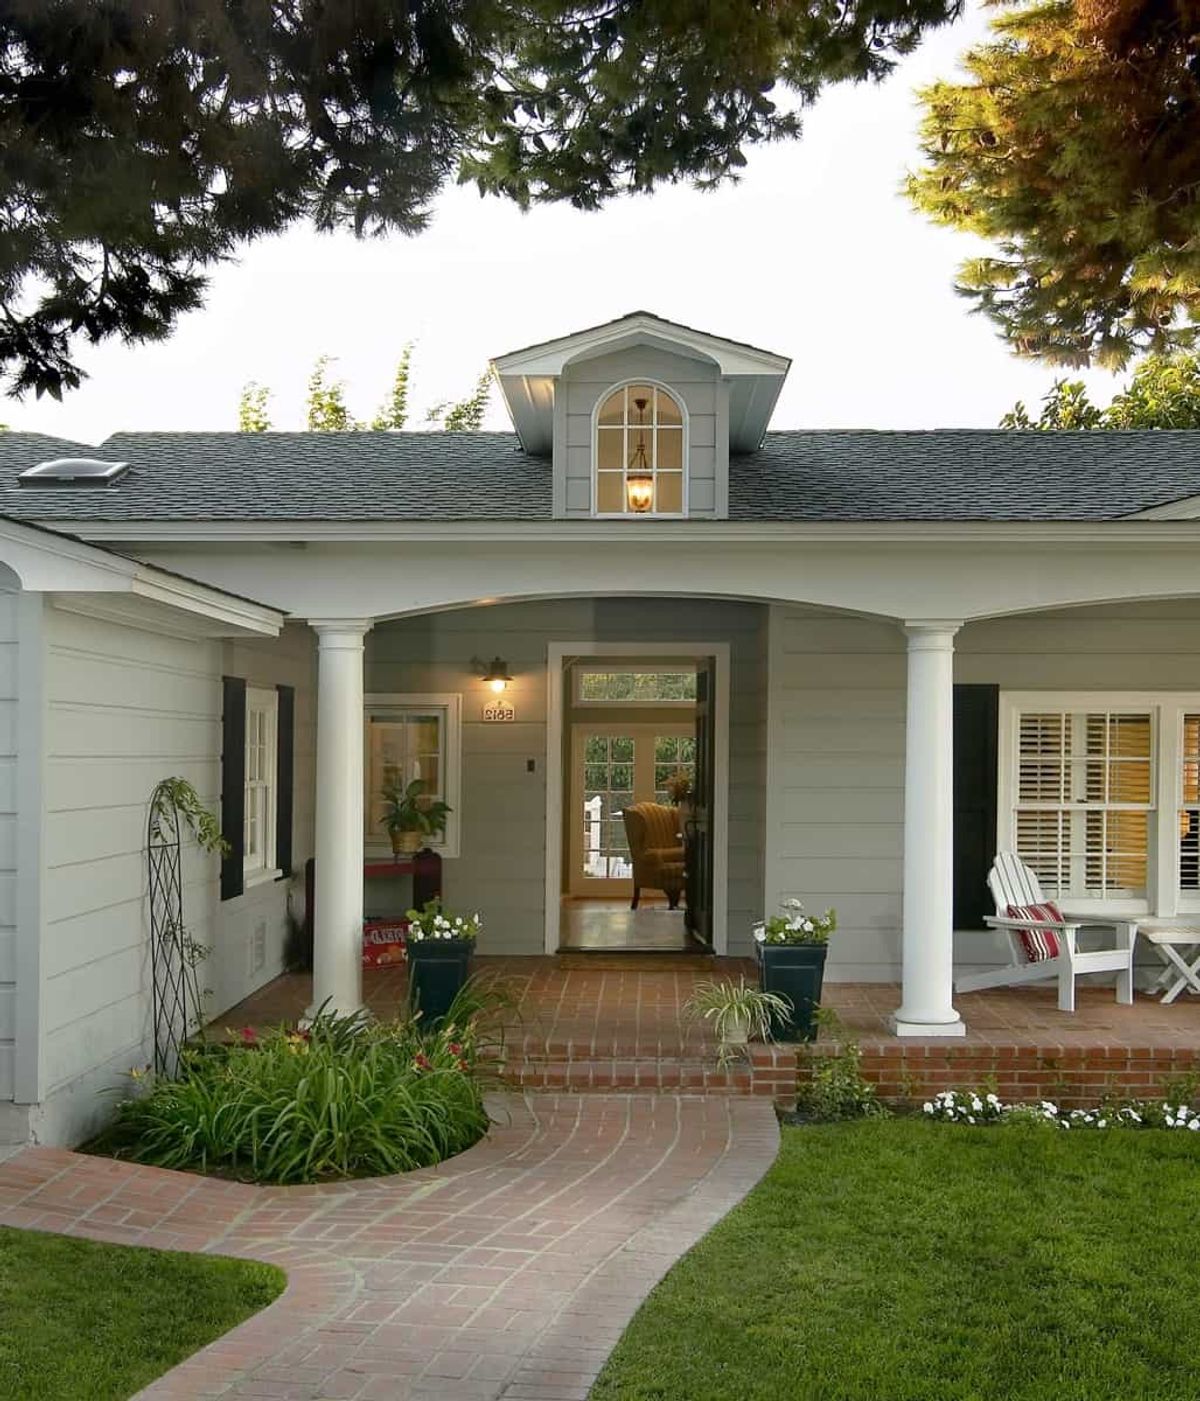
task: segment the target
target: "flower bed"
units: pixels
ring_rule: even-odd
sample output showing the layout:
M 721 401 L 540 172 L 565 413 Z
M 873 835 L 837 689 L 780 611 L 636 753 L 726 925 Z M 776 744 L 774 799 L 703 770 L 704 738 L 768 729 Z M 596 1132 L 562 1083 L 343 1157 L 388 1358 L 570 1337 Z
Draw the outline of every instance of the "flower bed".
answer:
M 1047 1123 L 1064 1129 L 1155 1128 L 1200 1131 L 1200 1111 L 1185 1104 L 1174 1104 L 1164 1101 L 1137 1101 L 1088 1109 L 1063 1110 L 1053 1101 L 1043 1100 L 1036 1104 L 1006 1104 L 994 1093 L 949 1090 L 940 1093 L 923 1105 L 923 1114 L 936 1121 L 973 1125 L 1016 1123 Z
M 462 999 L 462 1014 L 432 1033 L 413 1021 L 374 1022 L 363 1016 L 318 1015 L 308 1030 L 244 1030 L 233 1044 L 200 1047 L 186 1053 L 176 1080 L 140 1078 L 141 1092 L 119 1106 L 116 1123 L 101 1145 L 111 1154 L 163 1167 L 221 1173 L 246 1180 L 285 1184 L 397 1173 L 435 1164 L 466 1149 L 483 1135 L 488 1125 L 479 1066 L 480 1034 L 467 1003 L 480 1000 L 470 994 Z

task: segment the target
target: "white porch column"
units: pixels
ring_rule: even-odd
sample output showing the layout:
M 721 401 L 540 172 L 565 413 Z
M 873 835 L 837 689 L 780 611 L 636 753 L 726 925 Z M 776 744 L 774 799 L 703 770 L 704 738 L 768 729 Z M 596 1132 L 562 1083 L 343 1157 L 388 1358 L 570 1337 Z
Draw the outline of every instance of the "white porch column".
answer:
M 361 946 L 363 913 L 364 797 L 364 638 L 372 621 L 359 619 L 309 620 L 318 636 L 318 665 L 315 818 L 315 890 L 312 1012 L 328 1002 L 328 1010 L 344 1014 L 356 1011 L 362 1006 Z
M 959 622 L 932 620 L 905 623 L 908 641 L 903 886 L 902 1005 L 893 1016 L 893 1029 L 900 1036 L 962 1036 L 966 1029 L 953 1005 L 953 641 Z

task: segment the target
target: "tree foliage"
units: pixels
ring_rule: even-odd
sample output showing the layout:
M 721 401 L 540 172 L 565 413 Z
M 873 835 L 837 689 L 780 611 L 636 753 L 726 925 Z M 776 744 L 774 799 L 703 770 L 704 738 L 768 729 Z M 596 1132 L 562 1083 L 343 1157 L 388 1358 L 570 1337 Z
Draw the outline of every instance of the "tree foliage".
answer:
M 737 175 L 752 145 L 798 134 L 799 112 L 827 82 L 881 78 L 927 29 L 957 15 L 962 0 L 603 0 L 339 0 L 4 0 L 0 14 L 0 359 L 14 392 L 61 393 L 80 384 L 79 344 L 117 337 L 132 343 L 168 336 L 180 315 L 201 304 L 207 271 L 246 242 L 308 218 L 323 230 L 346 226 L 360 235 L 422 229 L 437 191 L 456 177 L 521 205 L 564 200 L 591 210 L 616 195 L 682 179 L 708 186 Z
M 1200 7 L 1195 0 L 1027 0 L 1015 9 L 1004 0 L 990 0 L 1007 8 L 993 20 L 993 39 L 966 54 L 967 82 L 938 82 L 921 93 L 923 166 L 907 182 L 911 200 L 935 221 L 981 236 L 996 245 L 996 252 L 969 260 L 959 270 L 958 289 L 992 320 L 1017 352 L 1060 364 L 1123 366 L 1134 353 L 1169 351 L 1194 344 L 1200 315 Z
M 1129 383 L 1104 407 L 1094 405 L 1082 381 L 1058 380 L 1043 398 L 1039 416 L 1032 417 L 1022 402 L 1001 419 L 1001 428 L 1050 430 L 1177 429 L 1200 429 L 1200 354 L 1191 351 L 1163 355 L 1151 354 L 1138 364 Z
M 252 381 L 244 386 L 240 397 L 238 409 L 238 429 L 244 432 L 263 432 L 270 429 L 269 402 L 271 395 L 269 388 Z
M 312 432 L 395 431 L 404 429 L 408 422 L 413 349 L 410 341 L 402 349 L 387 397 L 370 421 L 356 418 L 347 405 L 345 382 L 329 375 L 334 358 L 328 355 L 319 356 L 309 377 L 306 401 L 305 428 Z M 425 421 L 446 431 L 480 431 L 489 402 L 493 381 L 492 371 L 488 368 L 483 371 L 471 392 L 460 401 L 440 401 L 427 411 Z M 242 390 L 238 408 L 238 429 L 244 432 L 267 432 L 272 426 L 268 410 L 271 390 L 251 380 Z
M 493 380 L 490 368 L 482 372 L 472 392 L 463 399 L 456 402 L 441 401 L 429 409 L 426 422 L 439 425 L 443 430 L 451 432 L 479 431 L 489 402 Z

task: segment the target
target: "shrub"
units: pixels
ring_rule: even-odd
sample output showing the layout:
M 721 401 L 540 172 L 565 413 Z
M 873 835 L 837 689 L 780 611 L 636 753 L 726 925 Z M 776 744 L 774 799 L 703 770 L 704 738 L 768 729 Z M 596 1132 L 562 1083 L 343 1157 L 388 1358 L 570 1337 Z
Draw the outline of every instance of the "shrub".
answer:
M 833 1009 L 818 1009 L 816 1018 L 821 1035 L 836 1042 L 832 1053 L 818 1053 L 810 1048 L 802 1065 L 807 1069 L 798 1083 L 797 1110 L 804 1118 L 826 1121 L 871 1117 L 887 1117 L 889 1111 L 879 1100 L 876 1087 L 863 1076 L 861 1069 L 861 1051 L 857 1042 L 847 1036 Z
M 105 1146 L 117 1155 L 168 1168 L 220 1172 L 260 1182 L 295 1184 L 345 1177 L 390 1174 L 432 1165 L 466 1149 L 486 1132 L 478 1016 L 470 1015 L 481 999 L 477 989 L 468 989 L 464 1017 L 453 1010 L 440 1031 L 425 1031 L 414 1021 L 373 1022 L 365 1017 L 318 1014 L 308 1030 L 243 1030 L 236 1043 L 196 1048 L 186 1053 L 177 1079 L 150 1082 L 142 1094 L 120 1104 L 116 1125 Z

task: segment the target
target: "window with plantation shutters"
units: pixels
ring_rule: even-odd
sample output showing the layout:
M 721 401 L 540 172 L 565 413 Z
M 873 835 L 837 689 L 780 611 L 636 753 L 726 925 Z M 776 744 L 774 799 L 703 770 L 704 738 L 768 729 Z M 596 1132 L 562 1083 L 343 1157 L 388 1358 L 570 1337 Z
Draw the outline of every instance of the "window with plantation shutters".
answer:
M 1181 891 L 1200 891 L 1200 711 L 1185 713 L 1183 717 L 1180 771 L 1180 803 L 1178 813 L 1179 882 Z
M 1016 852 L 1037 874 L 1047 894 L 1083 912 L 1104 907 L 1167 915 L 1200 910 L 1200 696 L 1171 693 L 1076 694 L 1006 693 L 1001 694 L 999 846 Z
M 1148 711 L 1044 711 L 1020 711 L 1017 728 L 1014 828 L 1016 852 L 1037 874 L 1048 894 L 1141 897 L 1146 893 L 1150 826 L 1154 789 L 1153 758 L 1154 716 Z

